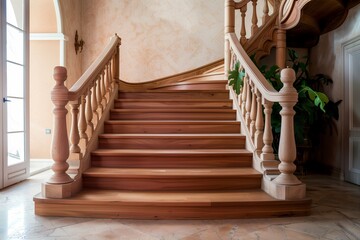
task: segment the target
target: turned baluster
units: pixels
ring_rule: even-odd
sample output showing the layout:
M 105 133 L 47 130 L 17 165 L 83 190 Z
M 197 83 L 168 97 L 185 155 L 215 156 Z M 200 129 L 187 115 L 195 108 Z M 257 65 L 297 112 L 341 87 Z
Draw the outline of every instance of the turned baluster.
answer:
M 96 120 L 95 118 L 96 124 L 97 126 L 97 122 L 98 124 L 100 118 L 98 112 L 97 113 L 98 106 L 97 93 L 96 91 L 97 87 L 97 79 L 95 79 L 92 90 L 92 96 L 91 94 L 92 100 L 91 98 L 92 104 L 92 111 L 94 116 L 95 114 Z
M 97 89 L 97 94 L 98 106 L 100 110 L 100 116 L 101 116 L 104 110 L 102 103 L 102 99 L 101 86 L 102 85 L 101 82 L 104 81 L 104 72 L 101 72 L 100 77 L 98 80 Z
M 241 111 L 244 118 L 245 118 L 246 110 L 245 105 L 246 107 L 247 95 L 248 86 L 247 84 L 248 80 L 248 76 L 246 73 L 243 81 L 242 101 L 241 110 Z
M 252 138 L 254 138 L 256 127 L 255 129 L 255 124 L 257 113 L 257 105 L 255 92 L 256 90 L 254 86 L 254 84 L 252 84 L 252 95 L 251 99 L 252 99 L 251 105 L 250 122 L 250 134 Z
M 241 23 L 240 40 L 240 44 L 243 45 L 245 44 L 247 40 L 246 35 L 246 25 L 245 21 L 246 15 L 247 7 L 246 5 L 241 8 L 240 7 L 241 17 Z
M 79 148 L 80 137 L 78 125 L 79 121 L 78 120 L 79 108 L 81 101 L 79 98 L 78 100 L 70 102 L 72 119 L 71 123 L 70 138 L 71 142 L 70 151 L 72 153 L 80 153 L 81 151 L 80 146 Z
M 279 147 L 279 158 L 281 162 L 279 166 L 279 170 L 281 173 L 274 181 L 279 184 L 286 185 L 296 185 L 301 183 L 298 179 L 293 173 L 295 172 L 296 168 L 295 164 L 293 163 L 296 157 L 296 149 L 294 131 L 294 118 L 295 112 L 293 108 L 296 103 L 297 99 L 297 92 L 293 85 L 296 77 L 293 69 L 287 68 L 281 71 L 281 80 L 284 84 L 282 90 L 281 88 L 280 93 L 286 96 L 294 95 L 296 100 L 292 101 L 279 101 L 282 108 L 280 112 L 281 118 L 281 129 Z
M 104 77 L 101 82 L 101 89 L 102 103 L 103 109 L 105 109 L 107 101 L 106 96 L 105 82 L 108 81 L 108 76 L 107 65 L 105 65 L 105 73 Z
M 113 61 L 110 61 L 109 64 L 109 72 L 110 78 L 108 84 L 109 82 L 108 86 L 109 98 L 110 96 L 110 95 L 113 90 L 113 85 L 114 81 L 113 74 Z
M 250 78 L 249 80 L 248 78 L 247 85 L 247 93 L 245 109 L 246 109 L 245 122 L 248 129 L 250 128 L 250 119 L 251 121 L 250 116 L 251 106 L 252 102 L 251 93 L 252 90 L 250 89 L 252 88 L 250 84 L 251 84 Z
M 261 101 L 262 99 L 260 91 L 256 90 L 257 109 L 256 120 L 255 126 L 256 128 L 254 140 L 255 147 L 257 151 L 260 151 L 263 147 L 264 146 L 263 141 L 263 133 L 264 125 L 263 110 Z
M 91 138 L 93 134 L 94 130 L 93 117 L 92 107 L 91 100 L 91 94 L 92 92 L 90 87 L 87 92 L 86 107 L 86 119 L 90 135 L 89 137 Z
M 115 36 L 119 38 L 119 43 L 116 48 L 115 53 L 114 61 L 113 78 L 116 79 L 120 79 L 120 71 L 119 67 L 120 63 L 120 53 L 121 37 L 120 39 L 116 33 Z
M 269 9 L 268 0 L 265 0 L 263 11 L 262 24 L 263 25 L 266 23 L 269 18 Z
M 257 9 L 257 0 L 252 0 L 253 8 L 252 20 L 251 35 L 254 36 L 258 29 L 258 25 L 256 24 L 258 24 Z
M 225 12 L 224 14 L 225 18 L 224 20 L 225 24 L 224 29 L 225 37 L 227 33 L 233 33 L 235 30 L 235 2 L 232 0 L 225 0 L 225 8 L 224 6 Z M 228 76 L 228 73 L 230 69 L 230 57 L 231 59 L 230 45 L 229 40 L 225 38 L 224 53 L 224 69 L 226 77 Z
M 69 156 L 69 146 L 67 130 L 66 121 L 67 110 L 65 107 L 68 102 L 68 89 L 63 85 L 67 77 L 67 72 L 66 68 L 57 66 L 54 70 L 54 79 L 56 83 L 51 93 L 51 99 L 55 107 L 53 111 L 54 115 L 54 130 L 51 149 L 52 149 L 52 158 L 54 162 L 52 169 L 54 173 L 47 182 L 51 184 L 62 184 L 72 182 L 73 180 L 66 172 L 69 167 L 67 160 Z
M 87 144 L 89 139 L 86 131 L 87 129 L 86 115 L 85 111 L 86 107 L 86 96 L 84 95 L 82 95 L 81 98 L 80 112 L 79 125 L 80 135 L 81 139 L 84 139 L 85 143 L 86 146 Z
M 273 148 L 272 149 L 273 138 L 271 122 L 271 116 L 273 103 L 266 100 L 265 101 L 264 105 L 265 107 L 264 111 L 265 115 L 265 125 L 263 139 L 264 145 L 262 149 L 261 158 L 263 160 L 272 160 L 274 159 Z

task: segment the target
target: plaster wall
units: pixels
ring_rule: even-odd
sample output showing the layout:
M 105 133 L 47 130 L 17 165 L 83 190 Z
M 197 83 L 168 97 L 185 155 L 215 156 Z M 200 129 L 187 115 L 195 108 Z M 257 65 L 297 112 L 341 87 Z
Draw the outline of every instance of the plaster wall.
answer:
M 319 161 L 335 170 L 340 171 L 346 159 L 344 159 L 344 153 L 342 150 L 344 142 L 344 132 L 347 129 L 343 129 L 344 123 L 348 119 L 345 115 L 345 105 L 346 97 L 344 94 L 344 88 L 346 81 L 343 76 L 343 67 L 342 44 L 360 35 L 360 5 L 358 5 L 351 9 L 344 23 L 337 29 L 321 36 L 318 45 L 311 50 L 311 68 L 310 70 L 312 74 L 321 73 L 327 74 L 334 80 L 334 84 L 330 87 L 326 89 L 331 98 L 335 102 L 340 99 L 344 100 L 340 106 L 340 119 L 337 123 L 338 134 L 334 133 L 331 135 L 328 134 L 323 136 L 322 143 L 322 149 L 326 149 L 326 151 L 322 151 L 318 157 L 318 161 Z
M 62 22 L 62 29 L 63 33 L 68 39 L 65 43 L 65 66 L 67 69 L 68 79 L 67 77 L 66 85 L 70 88 L 80 77 L 82 73 L 81 64 L 82 54 L 76 54 L 74 46 L 75 33 L 77 29 L 80 39 L 82 36 L 81 19 L 82 9 L 81 4 L 82 0 L 59 0 Z M 96 1 L 102 3 L 107 1 Z
M 86 43 L 83 55 L 82 67 L 83 71 L 87 68 L 105 46 L 111 36 L 116 33 L 122 38 L 121 55 L 121 79 L 131 82 L 143 82 L 189 70 L 223 58 L 223 21 L 224 15 L 223 10 L 224 0 L 196 0 L 125 0 L 121 1 L 113 0 L 102 1 L 94 0 L 85 0 L 83 4 L 83 16 L 82 20 L 83 36 Z
M 35 159 L 49 159 L 50 157 L 51 134 L 45 134 L 45 128 L 52 129 L 53 125 L 53 114 L 52 116 L 53 105 L 50 99 L 50 92 L 53 87 L 55 82 L 52 78 L 52 75 L 54 66 L 59 65 L 59 56 L 60 46 L 58 41 L 30 41 L 30 60 L 31 64 L 30 79 L 30 154 L 30 158 Z

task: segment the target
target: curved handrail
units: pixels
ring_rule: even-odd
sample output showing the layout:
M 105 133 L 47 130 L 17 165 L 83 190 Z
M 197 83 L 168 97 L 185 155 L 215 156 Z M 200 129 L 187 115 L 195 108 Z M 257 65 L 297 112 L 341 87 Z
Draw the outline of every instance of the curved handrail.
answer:
M 292 92 L 285 92 L 287 93 L 281 92 L 276 91 L 271 84 L 267 81 L 263 75 L 252 61 L 243 48 L 239 42 L 235 33 L 228 33 L 226 36 L 230 43 L 230 46 L 237 58 L 240 62 L 245 71 L 249 76 L 250 78 L 254 80 L 253 82 L 258 90 L 260 91 L 264 98 L 272 102 L 289 101 L 297 101 L 298 95 L 296 91 Z
M 109 62 L 112 57 L 113 56 L 115 51 L 117 51 L 117 47 L 121 44 L 121 39 L 116 33 L 110 40 L 110 41 L 100 54 L 74 85 L 69 89 L 69 100 L 75 100 L 85 93 L 92 83 L 91 81 L 97 77 L 103 70 L 103 66 L 108 62 Z

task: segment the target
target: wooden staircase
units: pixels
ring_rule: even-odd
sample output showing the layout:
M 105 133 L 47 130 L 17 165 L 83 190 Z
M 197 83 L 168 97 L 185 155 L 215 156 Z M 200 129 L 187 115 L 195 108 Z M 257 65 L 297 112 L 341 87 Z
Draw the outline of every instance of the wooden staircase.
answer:
M 156 90 L 140 91 L 120 91 L 114 103 L 114 107 L 110 112 L 110 119 L 104 123 L 104 133 L 98 136 L 98 149 L 91 152 L 91 167 L 82 174 L 82 184 L 84 188 L 76 195 L 64 199 L 46 198 L 38 195 L 34 198 L 36 214 L 44 216 L 66 216 L 145 219 L 205 219 L 292 216 L 306 215 L 310 213 L 310 200 L 276 200 L 261 189 L 263 174 L 252 168 L 253 154 L 245 149 L 246 139 L 240 132 L 240 124 L 236 119 L 236 113 L 229 98 L 229 92 L 225 88 L 227 81 L 219 80 L 215 83 L 207 81 L 169 85 Z

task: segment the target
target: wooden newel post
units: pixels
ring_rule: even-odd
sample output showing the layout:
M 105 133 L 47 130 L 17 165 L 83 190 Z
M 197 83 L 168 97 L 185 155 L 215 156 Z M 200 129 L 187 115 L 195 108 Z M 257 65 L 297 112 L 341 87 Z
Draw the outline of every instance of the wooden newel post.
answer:
M 227 33 L 233 33 L 235 30 L 235 2 L 232 0 L 225 0 L 225 24 L 224 29 L 225 37 L 224 56 L 224 70 L 226 78 L 230 69 L 231 56 L 230 55 L 230 44 L 228 40 L 226 37 Z
M 294 130 L 294 118 L 295 112 L 293 108 L 297 101 L 297 92 L 293 85 L 295 78 L 295 73 L 293 69 L 288 68 L 281 70 L 281 80 L 284 85 L 280 92 L 285 97 L 284 101 L 279 101 L 282 108 L 280 112 L 281 116 L 281 130 L 279 148 L 279 158 L 281 162 L 279 166 L 279 170 L 281 173 L 275 180 L 274 178 L 275 183 L 283 185 L 297 185 L 302 183 L 298 179 L 294 174 L 296 167 L 293 163 L 296 157 L 296 148 Z
M 63 184 L 68 183 L 74 181 L 66 172 L 69 166 L 67 162 L 69 155 L 69 146 L 67 130 L 66 121 L 67 110 L 65 107 L 68 102 L 68 89 L 63 85 L 67 77 L 67 70 L 63 67 L 57 66 L 54 70 L 54 77 L 56 84 L 53 89 L 51 93 L 51 99 L 55 107 L 53 111 L 54 115 L 54 126 L 52 144 L 51 148 L 52 150 L 52 157 L 54 161 L 52 168 L 54 175 L 46 183 L 53 184 Z

